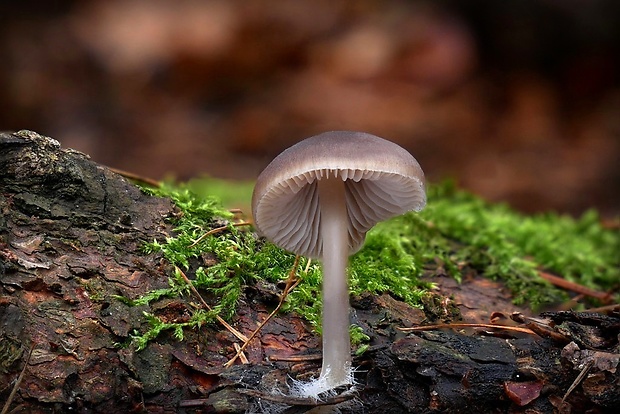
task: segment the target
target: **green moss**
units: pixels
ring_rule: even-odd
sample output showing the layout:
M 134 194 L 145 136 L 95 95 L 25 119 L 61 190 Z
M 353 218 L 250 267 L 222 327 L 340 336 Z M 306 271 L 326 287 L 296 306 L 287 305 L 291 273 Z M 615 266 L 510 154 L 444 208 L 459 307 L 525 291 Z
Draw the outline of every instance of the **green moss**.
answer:
M 418 306 L 422 297 L 431 284 L 427 282 L 420 282 L 424 257 L 420 252 L 409 235 L 415 231 L 412 225 L 404 221 L 388 221 L 368 233 L 364 248 L 350 259 L 349 272 L 349 280 L 352 293 L 357 294 L 364 292 L 382 293 L 387 292 L 411 305 Z
M 223 208 L 215 198 L 198 196 L 185 185 L 181 184 L 177 186 L 165 185 L 155 190 L 144 190 L 155 196 L 169 197 L 180 210 L 180 214 L 169 219 L 175 227 L 175 235 L 164 242 L 153 241 L 142 247 L 145 253 L 160 253 L 168 262 L 181 268 L 192 281 L 194 287 L 210 298 L 216 298 L 212 312 L 195 312 L 190 321 L 182 324 L 165 322 L 151 314 L 144 314 L 149 326 L 147 332 L 135 332 L 132 339 L 140 350 L 163 331 L 172 330 L 175 337 L 182 339 L 182 328 L 197 328 L 207 323 L 213 322 L 216 314 L 230 320 L 234 315 L 245 286 L 252 284 L 259 278 L 273 282 L 277 282 L 285 278 L 293 265 L 295 256 L 259 239 L 247 228 L 237 228 L 230 223 L 233 215 Z M 179 273 L 169 279 L 169 287 L 152 291 L 135 300 L 118 298 L 131 306 L 146 305 L 166 297 L 171 298 L 189 294 L 189 287 Z M 227 229 L 208 237 L 201 237 L 209 230 L 223 226 Z M 311 266 L 307 274 L 318 273 L 317 266 Z M 302 309 L 300 304 L 287 304 L 287 308 Z M 208 255 L 206 263 L 202 255 Z
M 513 293 L 515 302 L 538 306 L 566 299 L 566 293 L 552 287 L 539 277 L 538 270 L 550 271 L 567 279 L 597 290 L 608 291 L 617 285 L 620 275 L 619 263 L 620 235 L 601 226 L 598 215 L 593 211 L 587 212 L 579 219 L 549 213 L 529 216 L 518 213 L 503 204 L 490 204 L 466 192 L 458 190 L 450 182 L 437 186 L 432 186 L 429 191 L 429 206 L 416 218 L 427 223 L 429 233 L 421 241 L 423 250 L 430 251 L 434 242 L 440 244 L 441 248 L 434 250 L 437 257 L 447 264 L 453 275 L 460 264 L 470 266 L 485 276 L 503 280 Z M 409 220 L 406 216 L 398 220 Z
M 431 284 L 420 280 L 424 270 L 440 268 L 460 281 L 462 272 L 472 270 L 490 278 L 502 280 L 512 291 L 516 302 L 537 306 L 565 300 L 568 296 L 539 277 L 538 270 L 544 269 L 595 289 L 610 290 L 620 278 L 619 263 L 620 238 L 617 233 L 603 229 L 595 212 L 588 212 L 578 220 L 552 214 L 524 216 L 503 205 L 490 204 L 466 192 L 456 189 L 452 183 L 430 186 L 428 207 L 421 213 L 409 213 L 378 225 L 368 233 L 365 247 L 349 260 L 350 289 L 353 294 L 387 292 L 413 306 L 422 307 Z M 171 219 L 176 228 L 176 235 L 162 243 L 155 241 L 144 246 L 146 252 L 159 252 L 170 262 L 185 270 L 197 289 L 215 299 L 214 312 L 196 312 L 191 321 L 183 324 L 167 324 L 150 314 L 146 315 L 150 327 L 147 332 L 134 334 L 134 341 L 141 347 L 165 330 L 173 330 L 176 337 L 182 338 L 182 328 L 196 328 L 212 321 L 216 313 L 229 320 L 234 316 L 245 287 L 260 279 L 275 282 L 285 280 L 294 262 L 294 256 L 259 238 L 248 228 L 235 227 L 229 222 L 232 216 L 214 197 L 197 195 L 185 185 L 174 186 L 166 185 L 150 193 L 159 196 L 170 197 L 182 213 Z M 306 319 L 320 333 L 321 295 L 321 273 L 319 264 L 302 259 L 298 273 L 302 281 L 288 296 L 282 311 L 294 311 Z M 131 305 L 147 304 L 165 297 L 174 297 L 189 292 L 184 279 L 177 275 L 170 278 L 170 287 L 149 293 L 136 301 L 127 301 Z M 227 230 L 207 237 L 194 244 L 207 230 L 226 225 Z M 206 191 L 213 187 L 195 185 L 191 188 Z M 252 189 L 243 187 L 248 201 Z M 203 254 L 209 256 L 208 265 L 203 260 Z
M 358 356 L 364 353 L 369 347 L 369 343 L 371 338 L 365 333 L 361 327 L 353 324 L 350 328 L 350 338 L 352 346 L 356 348 L 355 354 Z
M 224 219 L 230 219 L 233 215 L 223 208 L 218 200 L 211 196 L 199 197 L 184 185 L 173 185 L 165 183 L 159 189 L 144 189 L 144 191 L 154 196 L 170 198 L 181 212 L 179 216 L 169 219 L 174 223 L 176 233 L 175 237 L 168 238 L 165 244 L 160 244 L 155 241 L 144 246 L 145 252 L 161 251 L 170 262 L 185 268 L 189 268 L 189 258 L 200 256 L 200 251 L 190 247 L 206 230 L 216 226 Z

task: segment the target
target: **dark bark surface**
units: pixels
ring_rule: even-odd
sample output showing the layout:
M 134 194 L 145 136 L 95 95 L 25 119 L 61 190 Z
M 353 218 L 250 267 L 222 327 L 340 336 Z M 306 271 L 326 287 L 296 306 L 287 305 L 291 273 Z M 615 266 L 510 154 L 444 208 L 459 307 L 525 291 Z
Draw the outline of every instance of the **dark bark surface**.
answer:
M 242 412 L 279 406 L 282 413 L 306 412 L 312 409 L 309 403 L 286 397 L 288 377 L 306 378 L 319 372 L 320 359 L 291 357 L 320 355 L 319 340 L 296 315 L 280 315 L 268 323 L 246 352 L 249 363 L 226 369 L 222 366 L 234 355 L 235 337 L 218 324 L 187 332 L 183 343 L 164 334 L 141 351 L 117 345 L 126 342 L 131 333 L 144 327 L 143 311 L 155 312 L 172 320 L 181 320 L 196 308 L 191 298 L 165 299 L 150 307 L 128 307 L 115 296 L 136 298 L 150 290 L 167 286 L 170 267 L 158 256 L 141 253 L 142 242 L 164 238 L 172 232 L 164 219 L 176 212 L 168 200 L 147 196 L 123 178 L 74 151 L 62 150 L 55 140 L 27 131 L 0 134 L 0 385 L 0 409 L 24 413 L 79 412 Z M 556 334 L 553 338 L 531 335 L 483 335 L 473 332 L 439 331 L 406 334 L 395 328 L 424 322 L 426 315 L 387 295 L 366 296 L 353 299 L 355 320 L 372 338 L 370 350 L 355 359 L 357 386 L 332 399 L 343 412 L 366 413 L 439 412 L 563 412 L 612 413 L 620 408 L 619 346 L 620 320 L 617 315 L 558 313 L 543 315 L 542 324 Z M 233 325 L 247 336 L 268 313 L 273 304 L 261 302 L 257 287 L 250 287 Z M 581 371 L 587 373 L 563 403 L 562 399 Z

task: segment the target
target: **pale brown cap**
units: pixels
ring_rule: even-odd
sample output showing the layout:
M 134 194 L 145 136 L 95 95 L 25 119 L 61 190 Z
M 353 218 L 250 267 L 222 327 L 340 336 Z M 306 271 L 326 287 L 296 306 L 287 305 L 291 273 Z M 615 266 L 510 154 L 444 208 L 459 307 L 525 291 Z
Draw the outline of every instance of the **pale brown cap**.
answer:
M 344 180 L 348 216 L 349 254 L 354 253 L 360 249 L 367 233 L 377 222 L 411 211 L 418 211 L 425 207 L 426 201 L 424 173 L 415 158 L 403 148 L 394 143 L 367 133 L 346 131 L 331 131 L 306 139 L 287 149 L 277 156 L 258 177 L 252 199 L 252 211 L 255 225 L 259 233 L 284 249 L 306 257 L 321 258 L 322 244 L 320 230 L 320 215 L 316 180 L 337 176 Z

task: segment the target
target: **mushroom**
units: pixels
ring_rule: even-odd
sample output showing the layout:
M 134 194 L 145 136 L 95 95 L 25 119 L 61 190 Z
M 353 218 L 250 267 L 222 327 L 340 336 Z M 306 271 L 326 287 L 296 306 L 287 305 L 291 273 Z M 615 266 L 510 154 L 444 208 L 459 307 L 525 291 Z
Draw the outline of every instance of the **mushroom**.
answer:
M 349 328 L 349 296 L 346 272 L 348 256 L 361 249 L 367 232 L 378 222 L 413 210 L 420 211 L 426 204 L 424 173 L 412 155 L 397 144 L 363 132 L 331 131 L 304 140 L 287 149 L 275 158 L 258 177 L 252 197 L 252 212 L 257 232 L 282 248 L 300 255 L 321 260 L 323 265 L 322 296 L 323 300 L 322 323 L 323 362 L 321 372 L 312 393 L 318 393 L 353 382 Z

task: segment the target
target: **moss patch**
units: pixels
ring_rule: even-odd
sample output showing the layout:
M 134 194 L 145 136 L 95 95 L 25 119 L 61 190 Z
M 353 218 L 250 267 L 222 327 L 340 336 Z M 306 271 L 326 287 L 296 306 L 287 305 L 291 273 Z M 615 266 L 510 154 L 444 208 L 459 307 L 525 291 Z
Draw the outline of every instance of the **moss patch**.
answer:
M 364 248 L 350 259 L 349 273 L 351 294 L 387 292 L 413 306 L 423 307 L 425 295 L 432 286 L 420 279 L 425 267 L 435 268 L 439 265 L 458 280 L 465 271 L 475 271 L 490 278 L 503 280 L 512 291 L 516 302 L 538 306 L 566 300 L 567 295 L 539 277 L 538 270 L 543 269 L 598 290 L 609 290 L 616 286 L 620 277 L 619 264 L 620 238 L 618 233 L 603 229 L 595 212 L 589 212 L 579 219 L 551 214 L 524 216 L 503 205 L 490 204 L 448 183 L 430 186 L 428 207 L 421 213 L 409 213 L 378 225 L 368 234 Z M 214 301 L 213 312 L 197 312 L 184 324 L 170 324 L 152 315 L 146 315 L 151 328 L 147 332 L 135 333 L 134 340 L 140 348 L 164 330 L 172 330 L 177 338 L 182 339 L 184 328 L 195 328 L 213 320 L 215 313 L 230 320 L 234 315 L 245 288 L 260 280 L 275 283 L 286 279 L 295 259 L 293 255 L 258 237 L 247 227 L 234 227 L 231 223 L 232 216 L 214 197 L 197 195 L 192 191 L 202 187 L 194 185 L 165 185 L 156 190 L 148 190 L 154 195 L 171 198 L 182 213 L 172 219 L 178 232 L 164 243 L 153 242 L 145 246 L 146 252 L 160 252 L 169 262 L 182 268 L 193 281 L 195 287 Z M 319 264 L 301 259 L 299 274 L 303 282 L 290 293 L 283 310 L 296 312 L 306 319 L 320 332 L 321 272 Z M 136 305 L 144 304 L 190 292 L 183 279 L 172 275 L 169 288 L 151 292 L 138 300 L 126 302 Z M 209 236 L 194 244 L 207 230 L 226 225 L 226 230 Z M 204 191 L 216 188 L 225 192 L 225 187 L 207 186 Z M 248 199 L 252 188 L 245 187 Z
M 404 216 L 387 225 L 394 226 L 400 221 L 417 220 L 425 222 L 427 234 L 416 237 L 418 242 L 425 245 L 422 250 L 426 260 L 431 260 L 433 255 L 443 261 L 453 276 L 459 277 L 458 268 L 464 265 L 470 266 L 486 277 L 503 280 L 513 293 L 515 302 L 519 304 L 528 303 L 535 307 L 566 299 L 566 294 L 552 287 L 538 276 L 538 270 L 546 270 L 596 290 L 607 291 L 617 288 L 620 277 L 620 233 L 602 228 L 596 211 L 588 211 L 579 219 L 550 213 L 527 216 L 514 211 L 504 204 L 490 204 L 471 194 L 457 189 L 449 182 L 438 186 L 432 186 L 429 191 L 429 205 L 418 217 Z

